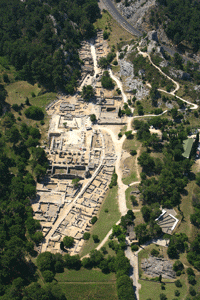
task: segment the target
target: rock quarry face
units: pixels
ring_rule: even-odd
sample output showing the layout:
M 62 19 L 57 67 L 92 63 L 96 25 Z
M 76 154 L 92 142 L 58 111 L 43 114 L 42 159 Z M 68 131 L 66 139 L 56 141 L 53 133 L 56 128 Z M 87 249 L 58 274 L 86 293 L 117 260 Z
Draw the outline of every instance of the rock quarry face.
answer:
M 144 86 L 141 79 L 134 78 L 134 65 L 129 62 L 128 62 L 124 59 L 119 61 L 120 69 L 120 75 L 121 77 L 125 77 L 124 80 L 126 91 L 126 92 L 130 92 L 135 89 L 137 90 L 136 96 L 139 101 L 149 94 L 149 90 Z M 143 70 L 141 70 L 141 73 L 143 73 Z
M 142 19 L 147 11 L 149 10 L 149 8 L 155 5 L 156 0 L 138 0 L 132 1 L 130 0 L 128 1 L 130 5 L 126 7 L 123 2 L 118 3 L 117 6 L 118 10 L 122 13 L 122 15 L 128 19 L 129 19 L 129 22 L 133 24 L 136 27 L 140 28 L 142 23 Z

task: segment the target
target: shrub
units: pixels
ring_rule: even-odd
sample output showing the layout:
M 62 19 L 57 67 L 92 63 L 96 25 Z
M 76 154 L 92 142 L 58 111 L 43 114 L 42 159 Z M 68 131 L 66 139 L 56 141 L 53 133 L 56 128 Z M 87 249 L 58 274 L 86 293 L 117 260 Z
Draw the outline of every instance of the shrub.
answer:
M 96 216 L 94 216 L 91 220 L 91 224 L 95 224 L 97 220 L 98 220 Z
M 191 275 L 188 275 L 188 280 L 189 284 L 194 285 L 196 284 L 195 276 Z
M 104 31 L 103 34 L 103 38 L 104 40 L 108 39 L 109 35 L 110 34 L 106 31 Z
M 179 290 L 175 290 L 174 295 L 175 293 L 176 298 L 177 297 L 180 295 L 180 291 Z
M 111 183 L 109 184 L 109 188 L 113 188 L 112 187 L 117 185 L 117 179 L 118 177 L 116 173 L 115 172 L 112 174 Z
M 89 240 L 90 236 L 90 233 L 89 232 L 85 232 L 83 236 L 84 241 L 85 240 Z
M 98 235 L 92 235 L 92 237 L 94 241 L 94 243 L 98 243 L 99 241 Z
M 176 280 L 175 283 L 176 287 L 182 287 L 182 285 L 180 281 L 181 280 Z
M 13 104 L 12 106 L 12 110 L 13 108 L 16 112 L 20 110 L 22 108 L 17 104 Z
M 181 276 L 182 272 L 183 271 L 179 270 L 176 272 L 176 276 Z
M 114 60 L 113 64 L 115 65 L 119 65 L 118 64 L 117 60 Z
M 161 295 L 160 293 L 160 300 L 167 300 L 167 299 L 166 295 L 162 293 Z
M 127 139 L 132 139 L 133 137 L 132 130 L 128 131 L 126 131 L 125 134 L 126 135 Z
M 106 213 L 108 213 L 109 210 L 107 208 L 103 211 Z
M 74 242 L 74 238 L 70 236 L 65 236 L 63 239 L 64 246 L 67 248 L 71 248 L 73 246 Z
M 187 268 L 187 273 L 188 275 L 192 275 L 195 276 L 194 272 L 192 268 Z
M 131 247 L 131 249 L 133 252 L 138 250 L 139 248 L 139 246 L 135 244 L 132 244 Z
M 28 108 L 25 111 L 25 116 L 30 119 L 36 120 L 40 120 L 44 119 L 44 114 L 41 108 L 34 106 L 32 106 Z
M 178 260 L 174 262 L 176 263 L 173 264 L 173 269 L 176 273 L 178 270 L 183 270 L 184 267 L 181 261 Z
M 165 284 L 163 283 L 161 283 L 161 289 L 164 290 L 165 290 Z
M 54 275 L 52 271 L 48 270 L 47 270 L 42 273 L 42 274 L 45 281 L 46 282 L 52 282 L 54 278 Z
M 97 115 L 93 114 L 89 116 L 91 117 L 90 118 L 91 122 L 93 122 L 93 124 L 96 120 L 96 116 Z
M 119 139 L 120 138 L 122 137 L 122 133 L 120 131 L 118 134 Z
M 8 75 L 4 73 L 3 75 L 3 79 L 5 83 L 9 83 L 10 81 Z
M 36 97 L 35 93 L 33 91 L 31 94 L 32 97 Z
M 114 84 L 110 76 L 109 75 L 108 71 L 105 71 L 103 74 L 102 78 L 101 79 L 101 83 L 103 87 L 103 88 L 108 89 L 112 89 L 114 86 Z
M 131 195 L 130 198 L 131 201 L 133 206 L 138 206 L 138 201 L 137 201 L 135 196 L 133 195 Z
M 137 153 L 137 151 L 135 150 L 131 150 L 130 153 L 132 156 L 136 155 Z
M 189 292 L 191 296 L 195 296 L 196 294 L 196 293 L 195 289 L 191 286 L 189 288 Z
M 159 254 L 159 251 L 155 249 L 152 249 L 151 254 L 152 256 L 156 256 L 156 258 Z

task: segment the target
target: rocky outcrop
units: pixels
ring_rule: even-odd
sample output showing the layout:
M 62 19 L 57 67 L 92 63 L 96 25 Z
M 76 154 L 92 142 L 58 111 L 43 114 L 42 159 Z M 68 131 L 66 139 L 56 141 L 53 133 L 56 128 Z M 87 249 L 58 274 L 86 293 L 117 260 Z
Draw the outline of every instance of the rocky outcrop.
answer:
M 128 6 L 125 6 L 125 1 L 123 1 L 117 4 L 117 7 L 120 12 L 121 12 L 123 16 L 127 18 L 131 24 L 135 27 L 139 29 L 141 29 L 142 21 L 145 14 L 151 7 L 155 5 L 156 0 L 146 0 L 134 1 L 128 0 Z
M 181 70 L 176 70 L 173 68 L 171 68 L 170 71 L 170 75 L 176 78 L 184 80 L 190 80 L 191 78 L 190 74 L 185 72 Z

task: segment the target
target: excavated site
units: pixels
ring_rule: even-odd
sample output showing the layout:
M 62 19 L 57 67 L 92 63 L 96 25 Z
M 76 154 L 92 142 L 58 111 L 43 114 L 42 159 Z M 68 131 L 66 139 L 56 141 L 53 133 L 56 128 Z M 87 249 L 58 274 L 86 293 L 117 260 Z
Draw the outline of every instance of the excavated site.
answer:
M 103 39 L 102 32 L 98 32 L 96 40 L 90 42 L 84 42 L 80 51 L 80 57 L 84 63 L 82 70 L 82 77 L 79 83 L 79 88 L 75 96 L 60 96 L 45 109 L 51 117 L 48 134 L 48 146 L 45 147 L 49 162 L 49 167 L 46 175 L 43 181 L 37 184 L 37 196 L 32 205 L 34 213 L 34 218 L 40 221 L 44 237 L 44 241 L 38 250 L 42 252 L 49 251 L 53 253 L 60 252 L 60 243 L 66 235 L 74 238 L 74 247 L 68 250 L 72 254 L 78 254 L 84 242 L 83 237 L 84 232 L 89 231 L 91 226 L 91 218 L 96 215 L 104 198 L 113 173 L 116 159 L 115 148 L 112 142 L 110 135 L 104 131 L 104 127 L 99 125 L 120 125 L 125 123 L 127 119 L 118 117 L 118 109 L 123 103 L 122 97 L 114 96 L 114 90 L 106 90 L 102 88 L 100 80 L 103 72 L 97 67 L 97 62 L 100 57 L 106 55 L 109 49 L 107 43 Z M 94 87 L 95 95 L 93 101 L 88 103 L 83 101 L 81 94 L 82 86 L 90 84 Z M 97 119 L 97 124 L 94 129 L 90 117 L 91 114 L 95 114 Z M 75 178 L 79 179 L 78 184 L 72 184 Z

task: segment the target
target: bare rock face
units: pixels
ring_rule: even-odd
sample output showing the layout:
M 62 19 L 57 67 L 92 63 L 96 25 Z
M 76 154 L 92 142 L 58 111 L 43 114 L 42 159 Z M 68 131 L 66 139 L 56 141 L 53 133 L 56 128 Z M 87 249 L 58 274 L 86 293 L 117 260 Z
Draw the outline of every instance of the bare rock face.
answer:
M 125 6 L 125 1 L 122 1 L 119 3 L 117 5 L 118 10 L 122 13 L 122 15 L 128 19 L 130 23 L 132 23 L 136 28 L 141 29 L 142 21 L 143 17 L 144 17 L 146 12 L 155 5 L 156 1 L 157 0 L 137 0 L 133 1 L 129 0 L 128 2 L 128 6 Z
M 147 36 L 148 40 L 152 40 L 158 42 L 158 40 L 157 31 L 153 30 L 154 31 L 149 31 L 147 34 Z
M 157 46 L 157 45 L 156 41 L 152 41 L 148 44 L 147 51 L 149 53 L 150 53 L 154 50 L 156 50 Z
M 176 70 L 173 68 L 171 68 L 170 71 L 170 75 L 176 78 L 178 78 L 184 80 L 189 80 L 191 79 L 190 74 L 185 72 L 181 70 Z

